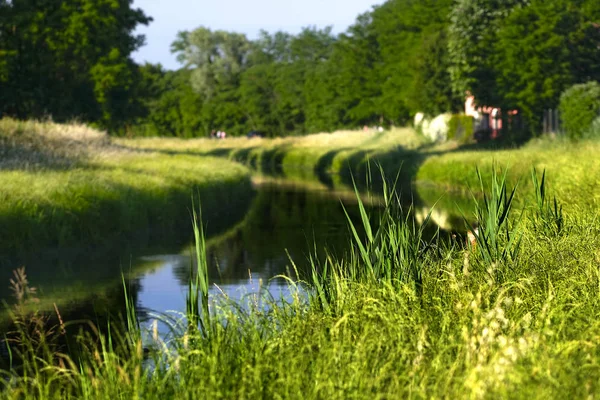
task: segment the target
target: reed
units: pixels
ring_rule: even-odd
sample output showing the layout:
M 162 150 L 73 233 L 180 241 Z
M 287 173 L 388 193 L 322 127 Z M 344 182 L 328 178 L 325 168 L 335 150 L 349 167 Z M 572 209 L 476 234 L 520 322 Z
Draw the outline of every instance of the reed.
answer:
M 208 265 L 206 257 L 206 246 L 201 210 L 197 213 L 194 206 L 192 213 L 195 253 L 196 269 L 194 274 L 194 268 L 189 269 L 191 271 L 186 302 L 186 316 L 188 320 L 190 330 L 192 335 L 200 328 L 201 334 L 205 337 L 210 336 L 211 318 L 209 308 L 209 293 L 208 270 Z
M 519 254 L 522 234 L 519 226 L 520 218 L 512 222 L 510 216 L 517 187 L 508 188 L 507 179 L 507 169 L 499 176 L 496 166 L 493 166 L 489 186 L 485 183 L 480 170 L 476 169 L 479 182 L 480 195 L 474 195 L 473 200 L 476 205 L 475 218 L 478 226 L 472 228 L 465 217 L 465 223 L 476 239 L 477 254 L 481 257 L 489 274 L 494 275 L 496 280 L 504 279 L 508 269 L 515 263 Z
M 553 197 L 553 202 L 551 203 L 547 201 L 546 180 L 546 172 L 544 169 L 540 180 L 535 168 L 532 168 L 532 181 L 535 195 L 536 205 L 536 211 L 533 215 L 533 225 L 537 227 L 544 235 L 560 235 L 563 231 L 564 225 L 563 206 L 557 200 L 556 196 Z

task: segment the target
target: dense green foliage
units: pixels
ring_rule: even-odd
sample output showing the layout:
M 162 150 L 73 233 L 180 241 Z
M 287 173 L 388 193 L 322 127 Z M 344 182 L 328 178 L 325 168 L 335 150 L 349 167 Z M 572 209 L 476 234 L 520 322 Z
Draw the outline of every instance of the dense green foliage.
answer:
M 600 79 L 600 56 L 597 49 L 600 44 L 600 29 L 597 23 L 600 13 L 598 2 L 593 0 L 533 0 L 529 1 L 515 0 L 501 2 L 484 0 L 459 0 L 452 11 L 449 42 L 450 68 L 454 90 L 459 94 L 471 92 L 479 104 L 496 106 L 506 109 L 517 109 L 529 125 L 531 132 L 538 134 L 544 109 L 558 107 L 560 93 L 570 85 Z
M 448 138 L 463 142 L 469 141 L 473 136 L 474 128 L 474 124 L 473 117 L 462 114 L 454 114 L 450 120 L 448 124 Z
M 592 129 L 592 125 L 596 119 L 600 117 L 600 84 L 595 81 L 574 85 L 563 92 L 560 98 L 560 111 L 564 128 L 568 136 L 573 139 L 579 139 L 586 133 Z
M 59 122 L 76 118 L 83 121 L 97 122 L 111 128 L 121 128 L 130 122 L 132 117 L 141 114 L 139 100 L 135 94 L 139 71 L 129 55 L 143 44 L 144 37 L 132 34 L 138 24 L 148 24 L 151 20 L 140 9 L 131 9 L 131 0 L 75 0 L 71 1 L 51 0 L 42 1 L 22 0 L 1 0 L 0 5 L 0 115 L 7 115 L 23 119 L 51 117 Z
M 297 35 L 264 32 L 254 41 L 241 34 L 200 28 L 179 33 L 171 48 L 183 65 L 179 71 L 166 71 L 159 65 L 134 66 L 128 55 L 143 43 L 143 38 L 132 34 L 136 25 L 151 22 L 141 11 L 131 9 L 125 0 L 68 4 L 49 1 L 34 10 L 34 2 L 22 1 L 0 2 L 0 56 L 0 113 L 19 118 L 36 118 L 49 116 L 58 121 L 73 119 L 98 123 L 118 134 L 181 136 L 203 136 L 216 129 L 238 136 L 254 129 L 268 135 L 287 135 L 367 125 L 404 125 L 413 113 L 422 110 L 432 114 L 459 109 L 461 100 L 450 91 L 445 28 L 452 1 L 435 2 L 389 1 L 358 17 L 355 24 L 342 34 L 333 36 L 331 28 L 306 27 Z M 77 13 L 78 7 L 86 13 Z
M 466 93 L 474 94 L 477 104 L 516 110 L 532 132 L 538 132 L 544 108 L 557 108 L 561 91 L 574 84 L 600 79 L 599 28 L 600 7 L 596 0 L 512 0 L 508 1 L 474 0 L 389 0 L 358 16 L 355 23 L 342 33 L 334 35 L 331 28 L 307 27 L 297 34 L 263 32 L 253 41 L 243 34 L 203 28 L 179 32 L 171 47 L 183 67 L 176 71 L 166 71 L 159 65 L 135 65 L 129 55 L 143 44 L 144 37 L 132 34 L 136 26 L 152 21 L 140 10 L 131 8 L 131 0 L 65 1 L 48 0 L 40 3 L 29 0 L 0 1 L 0 6 L 0 113 L 23 119 L 49 116 L 58 121 L 73 119 L 99 124 L 115 134 L 190 137 L 207 136 L 212 131 L 225 131 L 230 136 L 244 135 L 253 130 L 268 136 L 292 135 L 376 125 L 405 126 L 418 111 L 433 116 L 442 113 L 460 111 Z

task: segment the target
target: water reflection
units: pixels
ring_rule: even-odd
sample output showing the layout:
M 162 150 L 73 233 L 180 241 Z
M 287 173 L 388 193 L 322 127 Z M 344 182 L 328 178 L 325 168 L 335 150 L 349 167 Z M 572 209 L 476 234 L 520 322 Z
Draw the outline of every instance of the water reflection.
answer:
M 207 256 L 213 293 L 222 293 L 235 300 L 256 292 L 261 288 L 267 288 L 273 298 L 291 298 L 285 279 L 273 279 L 279 275 L 284 275 L 299 279 L 305 278 L 310 267 L 308 260 L 310 255 L 320 258 L 324 257 L 326 249 L 329 254 L 340 257 L 348 248 L 350 239 L 347 220 L 339 197 L 346 197 L 345 201 L 350 218 L 358 222 L 358 209 L 350 204 L 355 197 L 352 192 L 346 192 L 343 196 L 326 188 L 319 189 L 279 182 L 261 181 L 257 186 L 257 193 L 244 220 L 225 233 L 207 240 Z M 140 289 L 138 308 L 162 312 L 185 309 L 185 296 L 191 272 L 195 268 L 190 249 L 186 248 L 179 254 L 153 256 L 140 259 L 140 263 L 159 263 L 153 268 L 138 268 L 145 273 L 139 275 Z M 377 207 L 375 202 L 370 202 L 369 211 L 374 211 Z
M 253 198 L 246 199 L 234 207 L 225 207 L 219 214 L 205 215 L 208 231 L 207 254 L 213 294 L 223 293 L 236 301 L 265 287 L 275 298 L 290 298 L 285 279 L 272 279 L 280 274 L 297 279 L 307 278 L 309 271 L 309 255 L 322 260 L 326 252 L 338 258 L 343 257 L 349 249 L 351 238 L 344 208 L 357 227 L 361 225 L 355 192 L 339 185 L 332 187 L 315 181 L 298 182 L 264 177 L 256 180 L 256 192 Z M 142 314 L 152 311 L 163 312 L 173 310 L 181 312 L 185 310 L 185 296 L 191 272 L 195 269 L 190 245 L 191 229 L 189 221 L 182 221 L 180 232 L 161 236 L 159 241 L 151 235 L 144 236 L 141 245 L 131 243 L 126 247 L 119 243 L 89 251 L 91 247 L 71 253 L 50 252 L 16 260 L 0 259 L 0 281 L 8 282 L 11 270 L 20 265 L 26 265 L 32 285 L 40 287 L 47 308 L 51 310 L 54 303 L 59 303 L 64 319 L 80 319 L 106 312 L 122 313 L 125 304 L 123 296 L 115 296 L 116 291 L 122 291 L 121 274 L 125 273 L 129 280 L 130 293 Z M 467 216 L 470 202 L 430 188 L 419 188 L 413 192 L 414 216 L 418 222 L 423 221 L 433 205 L 431 234 L 439 229 L 447 233 L 459 230 L 464 226 L 463 213 Z M 381 195 L 365 193 L 361 196 L 369 214 L 376 216 L 382 206 Z M 0 299 L 9 299 L 10 293 L 6 285 L 0 285 Z
M 213 294 L 221 293 L 237 300 L 266 286 L 274 297 L 290 298 L 285 279 L 272 279 L 281 274 L 297 279 L 307 278 L 310 272 L 309 255 L 322 260 L 326 253 L 341 258 L 348 252 L 351 238 L 344 207 L 355 226 L 361 226 L 355 191 L 335 189 L 316 183 L 292 182 L 288 180 L 258 179 L 257 194 L 244 220 L 222 235 L 210 238 L 207 243 L 207 254 Z M 138 307 L 161 312 L 185 309 L 185 295 L 191 273 L 195 268 L 189 247 L 178 254 L 146 257 L 138 261 L 159 263 L 155 268 L 140 268 L 144 273 L 139 276 L 141 290 Z M 430 236 L 440 231 L 447 236 L 461 230 L 465 223 L 460 210 L 453 212 L 436 207 L 431 210 L 432 204 L 414 198 L 414 217 L 421 223 L 430 211 L 432 224 L 428 228 Z M 381 211 L 383 202 L 379 195 L 363 194 L 363 201 L 369 214 L 375 216 Z M 437 204 L 450 204 L 454 201 L 449 193 L 439 192 L 435 195 L 429 190 L 428 195 Z
M 9 285 L 14 270 L 22 266 L 26 268 L 29 285 L 36 288 L 40 301 L 35 308 L 41 311 L 52 311 L 56 303 L 64 318 L 69 320 L 86 318 L 97 313 L 92 305 L 97 304 L 100 310 L 114 310 L 116 315 L 125 308 L 124 296 L 114 296 L 115 291 L 123 293 L 122 277 L 134 278 L 129 286 L 130 295 L 136 297 L 139 290 L 135 278 L 144 273 L 144 269 L 151 270 L 162 267 L 162 260 L 138 261 L 144 257 L 159 254 L 176 254 L 192 240 L 191 222 L 188 217 L 174 223 L 175 229 L 171 231 L 140 231 L 136 237 L 114 239 L 108 238 L 102 243 L 89 243 L 81 246 L 67 249 L 44 249 L 26 254 L 0 254 L 0 302 L 11 304 L 15 300 Z M 249 209 L 254 193 L 250 193 L 247 198 L 233 200 L 228 203 L 233 206 L 205 214 L 209 235 L 219 235 L 243 219 Z M 0 312 L 0 323 L 7 320 L 7 314 L 3 308 Z M 81 304 L 89 304 L 90 313 L 82 313 Z M 112 306 L 104 306 L 112 301 Z

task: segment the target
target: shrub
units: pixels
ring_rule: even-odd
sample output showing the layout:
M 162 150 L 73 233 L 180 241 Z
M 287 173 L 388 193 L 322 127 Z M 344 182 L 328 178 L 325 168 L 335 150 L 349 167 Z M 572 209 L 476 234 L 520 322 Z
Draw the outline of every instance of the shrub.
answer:
M 586 132 L 590 130 L 594 121 L 600 114 L 600 83 L 593 81 L 582 84 L 577 84 L 570 87 L 561 94 L 559 109 L 561 113 L 564 128 L 568 137 L 572 139 L 579 139 L 583 137 Z
M 448 140 L 455 140 L 459 142 L 467 142 L 473 138 L 474 128 L 474 124 L 473 117 L 463 114 L 453 114 L 448 124 Z
M 451 118 L 451 114 L 445 113 L 437 116 L 431 120 L 424 120 L 422 124 L 422 129 L 423 135 L 433 142 L 445 142 L 448 138 L 448 124 Z

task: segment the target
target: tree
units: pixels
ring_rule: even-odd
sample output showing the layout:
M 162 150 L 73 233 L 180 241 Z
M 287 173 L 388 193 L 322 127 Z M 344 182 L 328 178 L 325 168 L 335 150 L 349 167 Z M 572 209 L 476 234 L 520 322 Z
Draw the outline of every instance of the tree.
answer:
M 439 97 L 449 92 L 445 89 L 450 85 L 444 82 L 437 93 L 422 92 L 423 74 L 422 68 L 425 57 L 424 51 L 434 49 L 436 40 L 444 40 L 444 36 L 439 36 L 439 32 L 445 30 L 448 25 L 448 17 L 452 4 L 452 0 L 390 0 L 372 11 L 372 25 L 380 51 L 381 62 L 377 66 L 375 74 L 381 85 L 382 90 L 378 105 L 379 111 L 390 124 L 406 124 L 412 115 L 422 110 L 421 105 L 440 101 Z M 444 54 L 437 57 L 430 57 L 427 61 L 430 74 L 435 76 L 445 74 L 437 71 L 443 70 Z M 441 101 L 448 104 L 452 103 L 451 99 Z M 438 45 L 437 52 L 442 51 Z M 419 103 L 414 101 L 419 98 Z
M 209 99 L 217 93 L 217 87 L 234 86 L 238 83 L 239 76 L 246 67 L 250 48 L 250 44 L 245 35 L 221 31 L 213 31 L 204 27 L 200 27 L 191 32 L 184 31 L 178 34 L 178 38 L 172 45 L 173 52 L 177 54 L 180 61 L 184 63 L 184 67 L 193 70 L 191 82 L 195 90 Z
M 568 88 L 561 94 L 559 106 L 564 128 L 568 136 L 572 139 L 580 139 L 590 131 L 595 121 L 600 119 L 600 84 L 596 81 L 591 81 L 586 83 L 574 85 Z
M 429 34 L 424 37 L 421 51 L 417 56 L 414 62 L 415 74 L 413 82 L 413 89 L 408 98 L 411 105 L 415 110 L 420 110 L 430 115 L 437 115 L 447 112 L 456 112 L 462 109 L 464 105 L 464 97 L 459 96 L 453 91 L 450 81 L 447 34 L 445 29 L 440 30 Z
M 67 2 L 56 0 L 15 0 L 8 2 L 4 0 L 0 4 L 1 15 L 6 16 L 0 19 L 0 51 L 11 56 L 0 68 L 13 98 L 12 102 L 0 97 L 0 110 L 19 118 L 39 118 L 49 115 L 59 121 L 76 118 L 92 122 L 98 122 L 107 127 L 120 126 L 137 108 L 129 92 L 135 77 L 136 67 L 129 55 L 143 44 L 144 36 L 132 34 L 138 24 L 149 24 L 151 19 L 138 9 L 131 9 L 131 0 L 72 0 Z
M 273 64 L 269 63 L 261 63 L 251 67 L 242 74 L 239 90 L 241 104 L 248 121 L 249 128 L 253 130 L 257 130 L 265 133 L 269 136 L 273 136 L 276 132 L 277 122 L 274 117 L 273 110 L 275 106 L 274 101 L 274 71 Z
M 247 129 L 261 131 L 270 136 L 286 133 L 286 116 L 278 114 L 284 108 L 277 104 L 278 96 L 275 88 L 279 67 L 292 62 L 291 45 L 292 35 L 284 32 L 277 32 L 272 35 L 265 31 L 261 31 L 259 39 L 251 43 L 251 49 L 248 59 L 249 68 L 242 73 L 239 90 L 240 99 L 247 122 Z
M 496 64 L 499 60 L 496 51 L 497 32 L 504 23 L 504 19 L 516 8 L 525 6 L 529 0 L 457 0 L 451 9 L 448 36 L 449 70 L 453 90 L 457 96 L 465 97 L 469 93 L 474 95 L 478 103 L 486 105 L 502 105 L 502 99 L 496 86 L 497 78 Z
M 573 84 L 586 82 L 592 80 L 600 80 L 600 28 L 593 23 L 600 15 L 586 12 L 586 1 L 578 0 L 532 0 L 528 6 L 515 9 L 504 21 L 502 28 L 498 30 L 495 50 L 498 54 L 496 68 L 498 72 L 496 88 L 504 103 L 511 107 L 520 109 L 529 122 L 534 133 L 539 131 L 543 109 L 557 107 L 563 90 Z
M 329 84 L 329 96 L 322 98 L 319 106 L 326 107 L 329 101 L 332 108 L 330 118 L 337 116 L 337 121 L 334 121 L 335 127 L 354 127 L 378 123 L 381 115 L 381 108 L 379 102 L 381 95 L 381 83 L 378 75 L 382 60 L 376 33 L 373 28 L 372 14 L 368 12 L 358 16 L 356 22 L 344 33 L 340 35 L 333 48 L 328 67 L 323 69 L 322 73 L 327 74 L 324 78 Z
M 180 32 L 177 39 L 172 46 L 172 50 L 191 72 L 190 82 L 194 90 L 203 97 L 202 117 L 204 129 L 208 131 L 215 129 L 232 131 L 236 134 L 241 134 L 246 128 L 246 116 L 240 105 L 239 88 L 241 75 L 249 66 L 248 60 L 252 46 L 245 35 L 221 31 L 213 31 L 203 26 L 191 32 Z
M 184 69 L 176 71 L 165 71 L 161 65 L 145 64 L 139 68 L 141 78 L 137 88 L 136 95 L 143 100 L 143 105 L 146 113 L 135 121 L 132 133 L 143 136 L 162 136 L 195 137 L 206 130 L 203 124 L 202 112 L 203 104 L 201 96 L 192 89 L 190 83 L 190 77 L 191 71 Z

